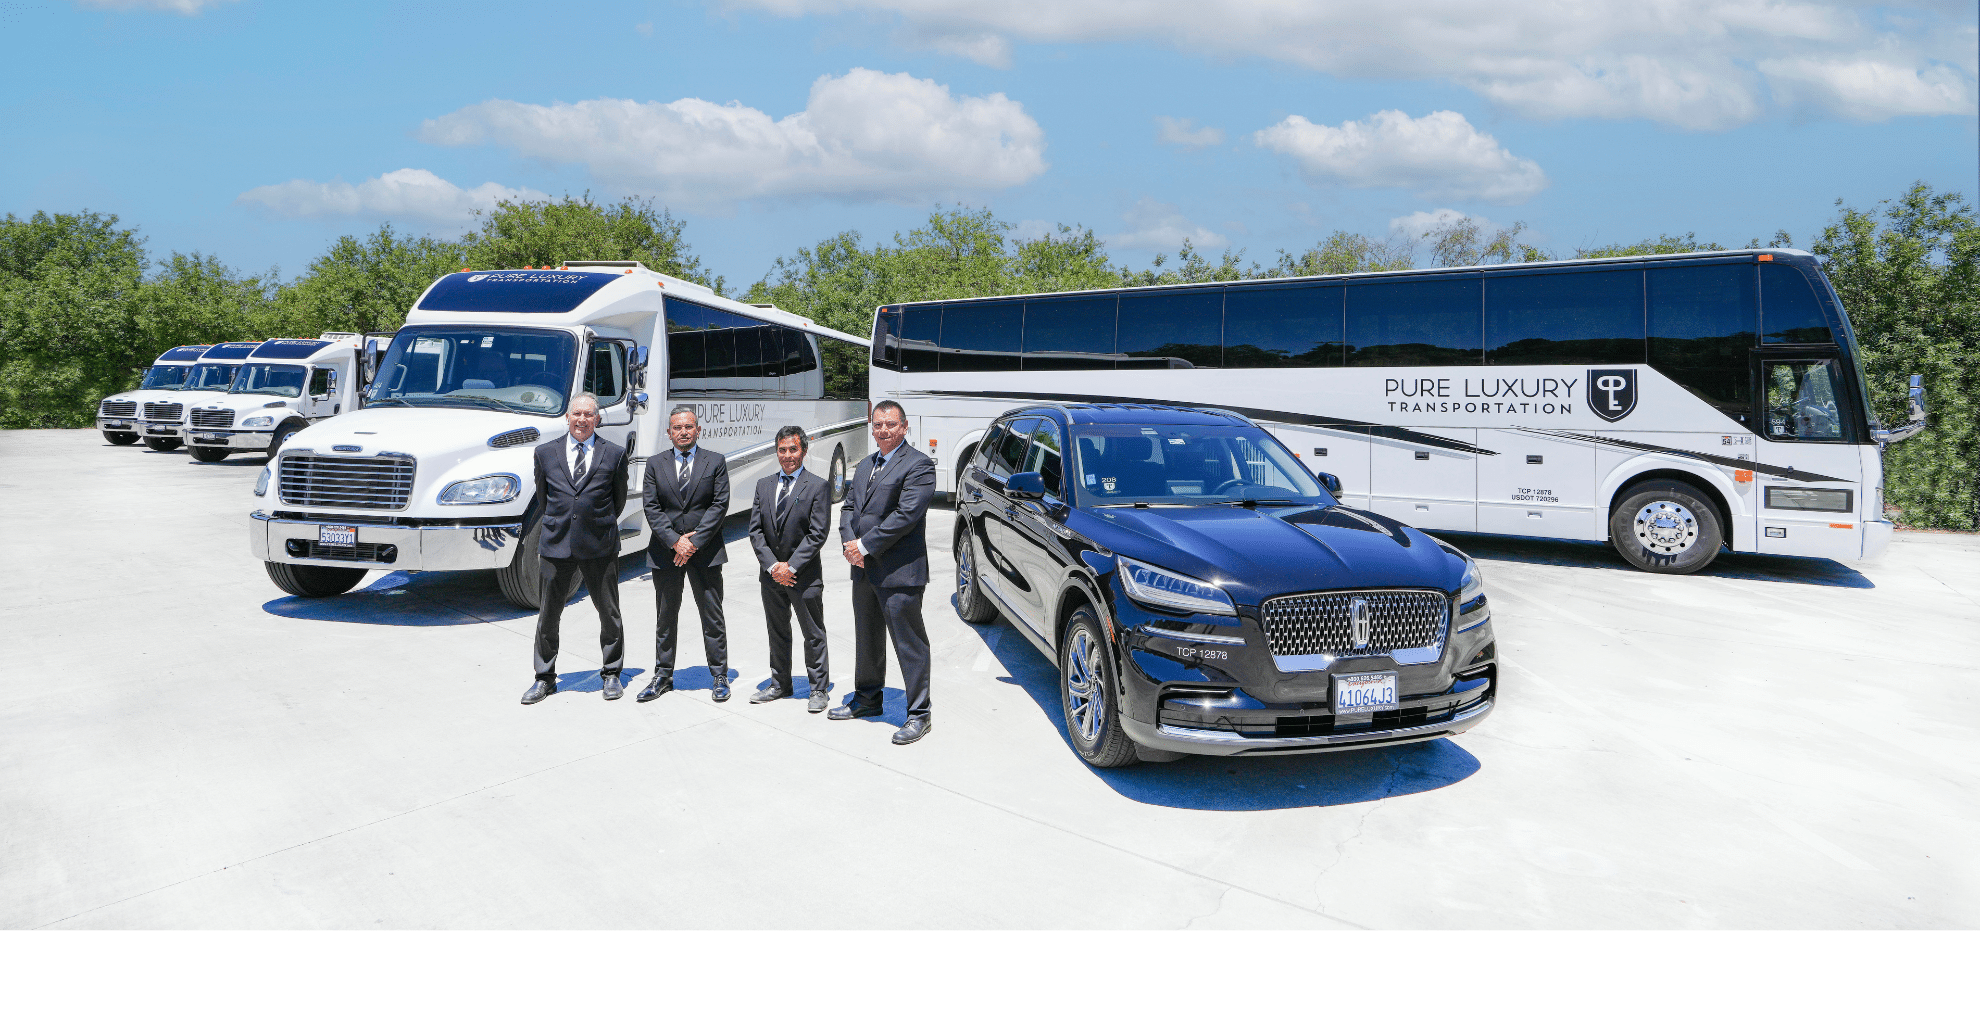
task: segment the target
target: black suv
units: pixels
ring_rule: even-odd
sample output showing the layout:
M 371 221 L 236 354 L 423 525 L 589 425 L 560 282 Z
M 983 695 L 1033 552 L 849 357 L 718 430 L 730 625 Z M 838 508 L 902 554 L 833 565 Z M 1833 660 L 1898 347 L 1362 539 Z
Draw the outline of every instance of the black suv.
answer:
M 1058 665 L 1069 740 L 1088 763 L 1105 767 L 1198 754 L 1221 755 L 1312 752 L 1431 739 L 1467 730 L 1492 711 L 1498 674 L 1489 610 L 1477 564 L 1456 548 L 1396 521 L 1340 504 L 1338 479 L 1311 473 L 1275 438 L 1238 413 L 1148 404 L 1053 404 L 1028 407 L 999 416 L 965 465 L 959 486 L 956 543 L 958 610 L 970 622 L 987 622 L 1000 612 Z

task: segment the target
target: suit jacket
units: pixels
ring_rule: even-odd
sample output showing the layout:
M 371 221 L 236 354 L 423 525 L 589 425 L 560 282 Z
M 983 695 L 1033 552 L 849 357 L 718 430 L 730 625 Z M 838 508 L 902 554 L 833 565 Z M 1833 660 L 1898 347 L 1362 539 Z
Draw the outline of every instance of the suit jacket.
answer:
M 540 520 L 543 529 L 538 543 L 541 556 L 554 559 L 593 559 L 620 555 L 618 519 L 628 499 L 626 449 L 597 435 L 584 479 L 571 479 L 566 450 L 567 436 L 560 436 L 557 440 L 540 444 L 534 450 L 534 493 L 524 513 L 521 534 L 526 537 Z
M 749 523 L 751 543 L 767 581 L 771 567 L 780 562 L 789 562 L 800 587 L 823 577 L 819 554 L 829 538 L 830 496 L 825 480 L 807 469 L 799 477 L 792 492 L 786 497 L 788 504 L 782 529 L 776 527 L 776 493 L 780 478 L 775 473 L 759 481 Z
M 871 456 L 862 458 L 848 490 L 839 525 L 842 541 L 861 541 L 865 549 L 865 568 L 854 568 L 855 574 L 876 587 L 904 587 L 926 585 L 929 579 L 925 535 L 925 514 L 934 493 L 935 469 L 931 458 L 904 442 L 876 475 Z
M 683 535 L 691 535 L 698 549 L 687 565 L 712 566 L 727 563 L 726 548 L 721 539 L 722 522 L 729 509 L 730 486 L 725 457 L 704 447 L 697 448 L 686 487 L 679 485 L 675 450 L 671 445 L 648 459 L 644 495 L 644 512 L 655 540 L 649 547 L 649 561 L 655 569 L 674 569 L 672 548 Z

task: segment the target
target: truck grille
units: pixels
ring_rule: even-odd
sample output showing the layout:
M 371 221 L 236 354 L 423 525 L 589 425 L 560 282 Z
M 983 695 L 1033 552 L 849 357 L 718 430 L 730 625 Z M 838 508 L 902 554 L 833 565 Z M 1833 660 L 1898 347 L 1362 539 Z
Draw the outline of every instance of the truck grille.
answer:
M 183 403 L 166 403 L 146 402 L 144 406 L 144 418 L 149 421 L 164 422 L 177 422 L 183 419 L 184 407 Z
M 335 457 L 292 452 L 280 458 L 279 497 L 284 504 L 360 509 L 403 510 L 408 503 L 413 486 L 415 463 L 412 458 L 396 456 L 362 457 Z
M 1448 625 L 1449 599 L 1444 593 L 1433 591 L 1370 591 L 1362 592 L 1330 592 L 1278 597 L 1264 601 L 1262 619 L 1271 653 L 1276 656 L 1324 654 L 1336 656 L 1385 654 L 1400 649 L 1441 647 Z M 1367 645 L 1357 648 L 1353 637 L 1352 606 L 1356 599 L 1366 600 L 1370 615 L 1370 629 Z
M 235 419 L 235 411 L 231 409 L 223 410 L 202 409 L 194 408 L 190 414 L 190 424 L 194 428 L 228 429 L 232 427 Z
M 105 417 L 136 417 L 136 401 L 127 401 L 105 400 L 100 404 L 100 414 Z

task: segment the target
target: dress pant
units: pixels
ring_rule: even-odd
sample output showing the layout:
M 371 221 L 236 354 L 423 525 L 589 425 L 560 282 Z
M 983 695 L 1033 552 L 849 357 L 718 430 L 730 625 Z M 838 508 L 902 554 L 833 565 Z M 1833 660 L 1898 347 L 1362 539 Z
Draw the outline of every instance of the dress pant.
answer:
M 882 704 L 886 670 L 884 642 L 890 635 L 895 653 L 904 674 L 908 719 L 930 716 L 930 651 L 921 607 L 925 585 L 902 587 L 875 587 L 857 575 L 851 583 L 857 644 L 854 703 L 861 709 L 878 709 Z
M 714 678 L 727 681 L 726 637 L 723 607 L 724 586 L 722 565 L 690 565 L 680 568 L 654 566 L 651 571 L 656 591 L 656 652 L 655 679 L 667 679 L 673 676 L 683 580 L 692 592 L 700 618 L 708 667 Z
M 622 667 L 624 652 L 623 630 L 618 595 L 618 557 L 610 556 L 592 559 L 557 559 L 542 557 L 540 566 L 541 600 L 535 636 L 534 667 L 537 680 L 555 681 L 555 666 L 560 644 L 560 623 L 565 604 L 580 577 L 586 586 L 599 616 L 602 666 L 602 674 L 617 675 Z
M 792 690 L 791 669 L 791 617 L 795 615 L 802 638 L 810 686 L 813 691 L 829 690 L 828 644 L 823 618 L 823 577 L 816 577 L 809 580 L 799 579 L 795 585 L 787 587 L 765 579 L 761 584 L 761 594 L 767 623 L 771 680 L 786 691 Z

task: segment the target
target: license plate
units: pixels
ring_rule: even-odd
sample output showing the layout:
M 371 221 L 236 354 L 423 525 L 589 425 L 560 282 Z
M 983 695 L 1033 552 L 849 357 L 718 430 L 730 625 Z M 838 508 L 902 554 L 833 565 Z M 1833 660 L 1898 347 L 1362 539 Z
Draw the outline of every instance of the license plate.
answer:
M 354 547 L 356 543 L 356 526 L 320 525 L 318 543 L 324 546 Z
M 199 433 L 196 437 L 205 440 L 224 440 L 229 437 L 224 433 Z
M 146 429 L 147 433 L 154 434 L 170 434 L 172 428 L 161 426 L 148 426 Z
M 1338 674 L 1334 677 L 1335 685 L 1334 711 L 1337 715 L 1352 714 L 1365 714 L 1382 710 L 1395 710 L 1398 706 L 1397 675 L 1394 671 L 1356 674 Z

